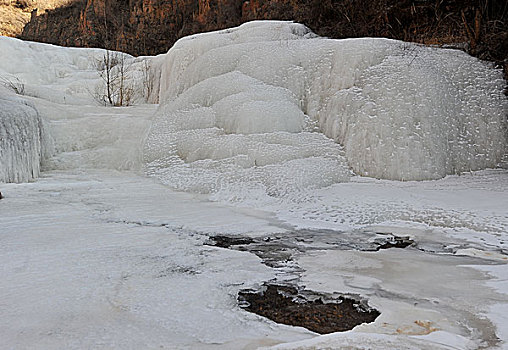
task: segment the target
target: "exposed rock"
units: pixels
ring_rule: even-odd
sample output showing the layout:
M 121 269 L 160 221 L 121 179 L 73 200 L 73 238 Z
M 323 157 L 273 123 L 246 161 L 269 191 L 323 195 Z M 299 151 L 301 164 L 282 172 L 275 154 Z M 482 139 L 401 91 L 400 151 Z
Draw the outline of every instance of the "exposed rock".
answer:
M 0 35 L 5 36 L 16 36 L 22 33 L 24 26 L 34 17 L 45 12 L 45 10 L 62 6 L 69 2 L 66 0 L 0 0 Z

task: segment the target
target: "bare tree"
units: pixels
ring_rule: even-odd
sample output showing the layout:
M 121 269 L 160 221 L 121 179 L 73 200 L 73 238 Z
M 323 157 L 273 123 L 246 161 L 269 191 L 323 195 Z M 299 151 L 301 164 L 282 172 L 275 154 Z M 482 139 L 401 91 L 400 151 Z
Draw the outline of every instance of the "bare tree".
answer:
M 143 91 L 145 98 L 146 101 L 149 102 L 151 96 L 153 91 L 153 72 L 151 68 L 151 63 L 146 59 L 145 59 L 142 64 L 142 75 Z
M 120 55 L 117 66 L 117 71 L 119 83 L 118 85 L 116 106 L 123 106 L 130 105 L 133 93 L 133 88 L 131 84 L 127 80 L 127 73 L 130 68 L 130 63 L 128 66 L 126 63 L 125 55 Z
M 115 106 L 125 106 L 130 105 L 133 93 L 133 89 L 127 78 L 130 66 L 124 54 L 107 50 L 101 58 L 94 61 L 94 66 L 101 80 L 101 82 L 97 85 L 93 94 L 95 99 L 106 105 Z

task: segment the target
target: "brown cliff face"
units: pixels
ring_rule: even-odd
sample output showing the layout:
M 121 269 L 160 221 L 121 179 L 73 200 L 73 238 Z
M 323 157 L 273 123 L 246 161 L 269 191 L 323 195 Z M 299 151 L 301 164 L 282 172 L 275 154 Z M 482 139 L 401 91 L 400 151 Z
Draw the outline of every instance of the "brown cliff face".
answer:
M 76 0 L 70 5 L 52 10 L 33 18 L 25 27 L 21 38 L 64 45 L 92 47 L 103 47 L 120 50 L 136 55 L 159 54 L 167 51 L 177 39 L 190 34 L 235 26 L 247 21 L 257 19 L 290 19 L 306 24 L 319 35 L 335 38 L 371 36 L 379 36 L 430 44 L 445 44 L 468 43 L 468 53 L 508 65 L 508 3 L 504 0 L 249 0 Z
M 38 13 L 44 13 L 45 10 L 52 9 L 65 5 L 69 0 L 0 0 L 0 35 L 7 36 L 16 36 L 22 33 L 24 27 L 30 20 L 30 18 Z

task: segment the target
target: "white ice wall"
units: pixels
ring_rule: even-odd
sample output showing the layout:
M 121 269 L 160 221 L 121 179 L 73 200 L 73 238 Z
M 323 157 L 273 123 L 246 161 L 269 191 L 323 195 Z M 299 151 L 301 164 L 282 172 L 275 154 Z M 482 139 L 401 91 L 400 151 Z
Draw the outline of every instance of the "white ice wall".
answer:
M 506 131 L 507 101 L 502 91 L 504 82 L 500 71 L 460 51 L 423 47 L 397 42 L 387 42 L 388 48 L 381 62 L 364 69 L 349 88 L 342 88 L 340 80 L 345 68 L 334 66 L 330 74 L 332 83 L 330 88 L 319 86 L 309 99 L 319 101 L 322 95 L 329 96 L 325 103 L 311 102 L 310 114 L 318 119 L 323 133 L 344 145 L 349 164 L 356 173 L 383 179 L 408 180 L 438 179 L 447 175 L 497 166 L 506 151 Z
M 159 96 L 162 105 L 147 141 L 146 153 L 150 171 L 161 174 L 166 163 L 155 164 L 151 161 L 158 157 L 172 157 L 183 161 L 187 168 L 198 167 L 208 169 L 206 177 L 224 170 L 217 162 L 217 155 L 210 155 L 210 148 L 237 165 L 232 158 L 249 153 L 245 141 L 240 141 L 245 147 L 227 156 L 221 149 L 220 139 L 240 135 L 279 132 L 298 133 L 298 158 L 306 159 L 305 151 L 317 146 L 305 138 L 317 126 L 321 132 L 344 147 L 345 161 L 355 173 L 384 179 L 405 180 L 437 179 L 449 174 L 497 166 L 506 150 L 506 126 L 507 104 L 502 91 L 504 84 L 501 72 L 463 52 L 418 46 L 393 40 L 372 38 L 337 40 L 318 38 L 302 25 L 284 22 L 252 22 L 233 29 L 191 36 L 178 41 L 161 63 L 161 80 Z M 187 139 L 189 134 L 196 135 L 196 140 L 206 140 L 210 137 L 218 142 L 199 141 L 193 145 L 179 142 L 180 138 Z M 333 156 L 340 168 L 344 165 L 342 151 L 337 149 Z M 282 148 L 278 160 L 270 164 L 287 162 Z M 260 164 L 250 155 L 250 165 L 242 168 Z M 347 176 L 337 176 L 333 181 L 343 181 Z M 329 169 L 323 162 L 322 171 Z M 212 129 L 217 135 L 209 136 Z
M 42 120 L 36 109 L 26 101 L 16 96 L 11 95 L 0 89 L 0 182 L 26 182 L 35 178 L 39 175 L 41 161 L 48 156 L 51 149 L 51 140 L 47 134 Z

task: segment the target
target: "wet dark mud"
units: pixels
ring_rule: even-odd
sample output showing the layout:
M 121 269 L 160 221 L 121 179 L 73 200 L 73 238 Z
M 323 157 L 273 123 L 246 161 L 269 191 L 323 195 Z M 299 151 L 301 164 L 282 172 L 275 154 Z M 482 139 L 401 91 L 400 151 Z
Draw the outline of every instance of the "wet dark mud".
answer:
M 271 284 L 266 284 L 260 291 L 244 290 L 240 291 L 238 297 L 239 305 L 248 311 L 265 317 L 278 323 L 306 328 L 316 333 L 325 334 L 350 330 L 360 324 L 373 322 L 380 314 L 377 310 L 369 308 L 365 304 L 353 299 L 345 297 L 331 298 L 321 294 L 308 291 L 300 294 L 296 288 Z

